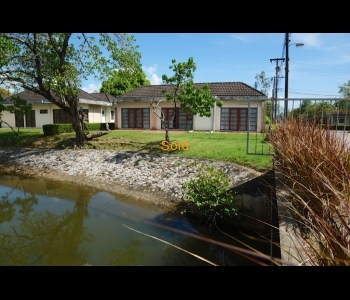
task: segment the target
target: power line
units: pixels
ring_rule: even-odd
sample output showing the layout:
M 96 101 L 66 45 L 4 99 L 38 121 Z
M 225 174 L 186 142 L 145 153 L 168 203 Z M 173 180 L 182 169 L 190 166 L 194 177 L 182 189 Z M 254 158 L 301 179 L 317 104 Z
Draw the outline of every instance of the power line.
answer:
M 307 71 L 316 72 L 340 72 L 349 73 L 349 71 L 345 70 L 319 70 L 307 69 L 307 70 Z M 304 69 L 293 68 L 293 70 L 301 71 L 305 71 L 306 69 Z
M 320 94 L 319 94 L 304 92 L 291 92 L 294 94 L 301 94 L 312 95 L 323 96 L 338 97 L 339 97 L 339 94 L 337 95 L 332 94 L 334 95 Z
M 323 92 L 327 93 L 330 92 L 334 92 L 332 91 L 331 91 L 327 90 L 329 91 L 314 90 L 300 89 L 291 89 L 289 90 L 298 91 L 306 91 L 319 92 Z

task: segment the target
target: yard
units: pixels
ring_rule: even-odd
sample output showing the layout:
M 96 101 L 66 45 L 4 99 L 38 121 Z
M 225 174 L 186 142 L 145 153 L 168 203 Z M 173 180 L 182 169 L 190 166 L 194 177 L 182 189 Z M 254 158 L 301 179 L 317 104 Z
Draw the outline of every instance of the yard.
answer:
M 268 170 L 272 167 L 272 155 L 256 155 L 246 154 L 247 138 L 246 133 L 229 133 L 219 132 L 211 133 L 170 131 L 169 135 L 172 145 L 161 144 L 164 140 L 164 131 L 114 130 L 107 134 L 98 138 L 93 139 L 86 147 L 96 149 L 142 151 L 162 154 L 166 153 L 183 157 L 198 158 L 206 158 L 231 162 L 246 166 L 261 172 Z M 63 149 L 72 145 L 75 133 L 67 133 L 48 137 L 44 135 L 42 129 L 20 129 L 18 139 L 10 129 L 0 129 L 0 147 L 46 148 L 50 148 Z M 249 152 L 262 152 L 267 153 L 270 147 L 269 144 L 262 143 L 263 134 L 250 134 Z M 169 150 L 161 150 L 167 148 L 168 146 Z M 171 145 L 174 150 L 170 150 Z M 180 144 L 180 150 L 177 149 Z

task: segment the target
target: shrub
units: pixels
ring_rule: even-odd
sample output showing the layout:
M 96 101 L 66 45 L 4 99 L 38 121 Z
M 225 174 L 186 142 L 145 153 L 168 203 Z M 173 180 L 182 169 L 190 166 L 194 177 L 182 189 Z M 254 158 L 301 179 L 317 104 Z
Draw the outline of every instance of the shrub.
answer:
M 267 116 L 265 116 L 265 124 L 271 124 L 270 118 Z
M 106 123 L 85 123 L 86 128 L 90 131 L 93 131 L 106 130 Z M 108 123 L 110 131 L 115 129 L 115 123 Z
M 290 197 L 289 201 L 282 203 L 297 221 L 301 234 L 300 245 L 308 256 L 309 264 L 316 265 L 350 265 L 350 151 L 350 147 L 334 131 L 328 130 L 316 124 L 306 123 L 299 120 L 291 120 L 279 125 L 270 133 L 270 141 L 274 149 L 275 168 L 284 178 L 283 182 Z
M 48 125 L 43 125 L 43 127 L 44 135 L 48 136 L 55 135 L 63 133 L 73 132 L 74 130 L 72 126 L 72 124 L 46 124 Z M 106 130 L 106 123 L 84 123 L 86 131 L 93 131 Z M 108 123 L 109 125 L 109 129 L 113 131 L 115 127 L 114 123 Z
M 187 198 L 193 204 L 187 211 L 206 219 L 206 222 L 210 227 L 217 224 L 217 217 L 224 220 L 227 216 L 230 218 L 238 214 L 235 205 L 234 194 L 228 190 L 229 180 L 223 172 L 215 170 L 213 167 L 208 167 L 201 170 L 197 176 L 198 177 L 184 184 Z
M 56 135 L 63 133 L 73 132 L 74 130 L 72 126 L 72 124 L 45 124 L 47 125 L 43 125 L 43 131 L 45 136 L 49 136 Z

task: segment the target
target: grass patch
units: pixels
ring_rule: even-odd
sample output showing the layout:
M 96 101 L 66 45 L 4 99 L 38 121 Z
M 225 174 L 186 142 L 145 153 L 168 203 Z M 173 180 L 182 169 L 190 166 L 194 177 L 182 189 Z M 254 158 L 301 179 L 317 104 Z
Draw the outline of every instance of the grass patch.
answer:
M 191 158 L 204 158 L 232 162 L 252 168 L 259 171 L 266 171 L 272 167 L 272 157 L 265 155 L 252 155 L 246 154 L 246 150 L 247 138 L 246 134 L 232 133 L 206 133 L 170 132 L 170 137 L 171 141 L 176 143 L 180 141 L 180 145 L 188 140 L 189 150 L 182 150 L 166 151 L 162 150 L 161 142 L 164 140 L 164 133 L 115 130 L 108 134 L 94 139 L 86 147 L 102 150 L 122 150 L 139 151 L 173 155 Z M 51 148 L 60 149 L 66 147 L 70 147 L 75 136 L 75 133 L 67 133 L 49 137 L 45 137 L 41 129 L 21 129 L 17 139 L 10 130 L 4 129 L 0 129 L 0 147 Z M 250 148 L 255 146 L 255 142 L 260 147 L 268 147 L 268 144 L 260 142 L 263 140 L 263 134 L 250 134 Z M 253 147 L 250 151 L 254 151 Z M 268 153 L 266 149 L 264 153 Z

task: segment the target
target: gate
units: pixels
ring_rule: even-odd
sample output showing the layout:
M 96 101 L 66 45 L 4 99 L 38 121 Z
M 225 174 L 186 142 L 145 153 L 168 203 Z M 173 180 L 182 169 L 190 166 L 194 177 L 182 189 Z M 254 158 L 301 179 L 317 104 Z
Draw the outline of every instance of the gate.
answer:
M 268 140 L 268 133 L 272 125 L 283 122 L 286 120 L 296 118 L 301 118 L 306 121 L 313 122 L 320 124 L 326 124 L 330 130 L 336 131 L 342 141 L 350 144 L 350 98 L 291 98 L 283 99 L 272 99 L 265 102 L 265 110 L 260 117 L 265 119 L 266 111 L 268 109 L 269 113 L 270 124 L 264 124 L 262 130 L 262 132 L 257 132 L 256 128 L 247 127 L 247 133 L 246 153 L 254 155 L 273 155 L 273 149 Z M 250 100 L 248 100 L 248 119 L 251 120 Z

